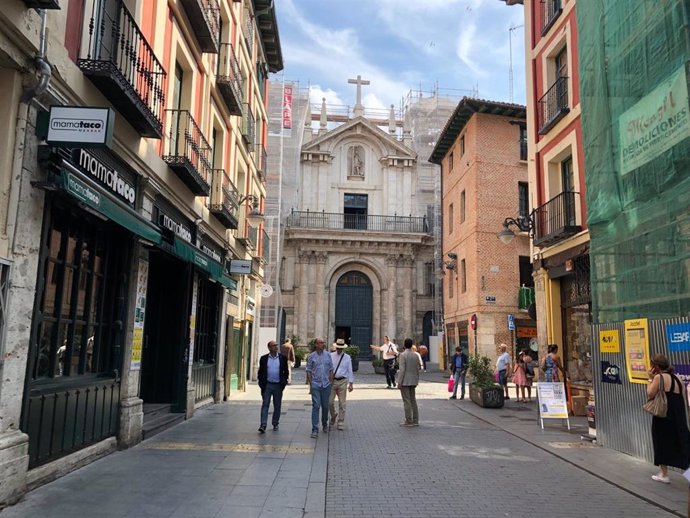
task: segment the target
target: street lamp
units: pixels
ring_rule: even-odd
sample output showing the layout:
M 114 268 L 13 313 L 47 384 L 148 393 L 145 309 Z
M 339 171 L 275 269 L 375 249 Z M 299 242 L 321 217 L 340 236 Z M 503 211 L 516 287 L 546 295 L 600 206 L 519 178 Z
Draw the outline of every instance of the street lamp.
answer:
M 502 243 L 507 245 L 514 239 L 515 233 L 509 228 L 513 226 L 517 227 L 520 232 L 529 232 L 529 236 L 533 238 L 534 232 L 534 223 L 533 212 L 528 216 L 520 216 L 517 218 L 505 218 L 503 225 L 503 229 L 496 235 Z
M 238 205 L 242 205 L 246 201 L 250 201 L 252 205 L 250 212 L 246 214 L 246 218 L 250 226 L 255 227 L 259 226 L 264 219 L 264 214 L 260 212 L 259 205 L 259 198 L 253 194 L 249 194 L 240 198 L 238 201 Z

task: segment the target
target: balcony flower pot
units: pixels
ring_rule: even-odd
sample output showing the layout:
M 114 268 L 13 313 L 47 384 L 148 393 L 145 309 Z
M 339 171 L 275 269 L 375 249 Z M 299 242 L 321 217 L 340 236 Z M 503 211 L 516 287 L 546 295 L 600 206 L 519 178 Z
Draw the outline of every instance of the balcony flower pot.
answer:
M 345 353 L 349 355 L 352 361 L 352 368 L 353 372 L 357 372 L 359 368 L 359 357 L 358 359 L 359 351 L 359 347 L 355 345 L 351 345 L 345 349 Z

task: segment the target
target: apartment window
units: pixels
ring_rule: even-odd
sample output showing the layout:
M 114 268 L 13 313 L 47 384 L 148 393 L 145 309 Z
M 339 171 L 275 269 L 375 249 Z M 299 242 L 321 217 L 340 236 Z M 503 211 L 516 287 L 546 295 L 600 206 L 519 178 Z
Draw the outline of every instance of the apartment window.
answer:
M 452 151 L 449 155 L 448 162 L 448 168 L 449 172 L 452 172 L 454 165 L 453 160 L 454 156 Z
M 568 99 L 568 50 L 565 45 L 549 63 L 549 68 L 553 73 L 554 80 L 539 101 L 537 106 L 539 119 L 539 130 L 540 134 L 545 134 L 564 116 L 569 112 Z
M 524 217 L 528 217 L 530 212 L 529 207 L 529 187 L 528 183 L 524 182 L 518 182 L 519 198 L 519 216 Z
M 451 234 L 453 233 L 454 208 L 454 207 L 453 203 L 449 204 L 448 213 L 448 233 Z
M 460 139 L 460 156 L 464 156 L 465 152 L 465 137 L 463 134 Z
M 556 20 L 560 15 L 562 11 L 562 0 L 541 0 L 542 35 L 546 34 L 551 27 L 553 26 Z
M 563 208 L 565 217 L 564 222 L 568 225 L 576 225 L 575 194 L 575 181 L 572 155 L 561 162 L 561 178 L 563 202 Z
M 534 287 L 534 280 L 532 274 L 533 271 L 531 262 L 529 256 L 519 256 L 519 266 L 520 286 L 527 287 Z
M 526 126 L 520 123 L 519 128 L 519 140 L 520 160 L 525 161 L 527 160 L 527 135 Z
M 461 293 L 465 293 L 467 289 L 466 262 L 464 258 L 460 262 L 460 266 L 461 288 Z
M 466 214 L 466 194 L 464 189 L 461 193 L 460 198 L 460 221 L 462 224 L 465 220 Z

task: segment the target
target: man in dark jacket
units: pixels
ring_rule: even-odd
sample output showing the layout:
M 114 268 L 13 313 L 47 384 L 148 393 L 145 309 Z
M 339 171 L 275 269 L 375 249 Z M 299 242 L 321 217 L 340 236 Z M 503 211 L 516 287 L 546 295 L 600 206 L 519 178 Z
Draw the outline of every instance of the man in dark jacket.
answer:
M 282 395 L 284 389 L 288 382 L 289 372 L 287 358 L 283 355 L 278 353 L 278 346 L 276 342 L 272 340 L 268 344 L 269 353 L 262 356 L 259 361 L 258 382 L 262 395 L 261 420 L 258 432 L 262 434 L 266 431 L 270 401 L 272 396 L 274 410 L 272 420 L 273 430 L 278 432 L 281 409 Z
M 467 356 L 460 346 L 457 346 L 455 354 L 452 359 L 451 364 L 451 369 L 453 373 L 454 381 L 454 388 L 452 396 L 448 399 L 457 399 L 458 384 L 461 386 L 461 395 L 460 400 L 464 399 L 465 393 L 465 380 L 469 362 Z

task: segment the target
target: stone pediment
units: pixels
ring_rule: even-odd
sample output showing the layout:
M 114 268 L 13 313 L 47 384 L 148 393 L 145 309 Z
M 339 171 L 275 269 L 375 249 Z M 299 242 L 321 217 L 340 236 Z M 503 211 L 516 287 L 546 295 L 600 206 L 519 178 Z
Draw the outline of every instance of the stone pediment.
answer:
M 410 161 L 416 161 L 416 153 L 393 136 L 379 128 L 364 117 L 356 117 L 348 122 L 313 139 L 306 143 L 302 148 L 302 153 L 312 153 L 329 154 L 344 137 L 351 135 L 364 139 L 377 141 L 382 147 L 387 150 L 387 155 L 381 158 L 392 158 Z

